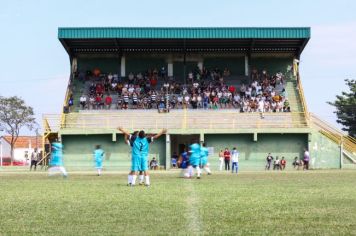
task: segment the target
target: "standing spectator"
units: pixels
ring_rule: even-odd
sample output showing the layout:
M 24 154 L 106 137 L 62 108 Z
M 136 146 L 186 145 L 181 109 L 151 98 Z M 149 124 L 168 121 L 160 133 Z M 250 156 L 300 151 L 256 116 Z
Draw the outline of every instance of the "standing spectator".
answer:
M 230 169 L 230 164 L 231 154 L 229 150 L 227 149 L 229 148 L 225 148 L 224 155 L 225 166 L 225 170 L 229 171 Z
M 224 159 L 224 152 L 222 149 L 219 153 L 219 170 L 222 171 Z
M 284 157 L 285 156 L 283 156 L 280 162 L 280 169 L 283 170 L 285 169 L 286 165 L 286 161 Z
M 239 154 L 236 148 L 237 147 L 234 147 L 231 154 L 232 154 L 232 174 L 234 171 L 235 168 L 236 170 L 236 175 L 238 172 L 238 168 Z
M 38 160 L 38 153 L 37 148 L 35 148 L 31 155 L 31 160 L 30 171 L 32 170 L 32 166 L 34 166 L 34 170 L 36 171 L 37 164 Z
M 304 164 L 303 166 L 303 170 L 308 170 L 309 168 L 310 155 L 307 149 L 304 149 L 304 156 L 303 160 Z
M 266 163 L 267 161 L 265 168 L 265 170 L 270 170 L 271 164 L 273 159 L 274 159 L 272 155 L 270 154 L 272 153 L 268 153 L 268 156 L 266 158 Z

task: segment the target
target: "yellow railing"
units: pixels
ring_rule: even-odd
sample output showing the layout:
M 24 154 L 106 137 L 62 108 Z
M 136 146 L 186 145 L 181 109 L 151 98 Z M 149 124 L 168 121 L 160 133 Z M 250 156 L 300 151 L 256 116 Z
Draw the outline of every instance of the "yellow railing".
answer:
M 298 76 L 297 81 L 297 85 L 300 98 L 302 105 L 304 113 L 305 111 L 305 116 L 308 122 L 309 120 L 310 119 L 308 110 L 306 100 L 304 95 L 304 91 L 300 77 L 299 73 L 298 71 L 297 78 Z
M 184 130 L 199 129 L 212 130 L 216 129 L 233 130 L 241 129 L 278 128 L 282 129 L 289 128 L 307 128 L 307 126 L 304 113 L 296 112 L 264 113 L 264 118 L 262 119 L 260 113 L 246 113 L 234 112 L 227 110 L 223 111 L 185 110 L 177 110 L 162 114 L 154 110 L 150 111 L 129 110 L 131 111 L 105 112 L 90 112 L 64 114 L 65 120 L 65 124 L 60 123 L 60 129 L 82 129 L 84 133 L 86 130 L 113 129 L 120 126 L 130 129 L 159 129 L 164 128 L 178 130 Z M 53 115 L 46 120 L 56 119 Z
M 61 125 L 64 125 L 65 123 L 65 118 L 64 107 L 68 107 L 68 101 L 70 97 L 71 94 L 70 87 L 72 79 L 72 75 L 70 75 L 66 91 L 65 98 L 63 104 L 61 118 Z
M 333 127 L 333 126 L 317 117 L 317 116 L 311 113 L 310 116 L 313 126 L 319 130 L 319 132 L 326 136 L 331 140 L 340 145 L 342 144 L 344 149 L 352 153 L 356 153 L 356 139 L 348 135 Z

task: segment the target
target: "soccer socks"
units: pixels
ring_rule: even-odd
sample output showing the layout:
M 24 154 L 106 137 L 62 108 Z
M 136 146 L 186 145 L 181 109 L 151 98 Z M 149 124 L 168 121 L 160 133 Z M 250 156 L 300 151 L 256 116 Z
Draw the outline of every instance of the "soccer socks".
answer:
M 130 185 L 132 181 L 132 175 L 129 174 L 128 177 L 128 185 Z
M 141 185 L 144 181 L 144 175 L 139 175 L 139 182 Z
M 101 169 L 97 169 L 98 174 L 100 177 L 101 173 Z
M 209 167 L 204 167 L 204 170 L 209 174 L 211 174 L 211 171 Z
M 148 186 L 150 185 L 150 179 L 149 175 L 146 175 L 145 178 L 145 185 Z
M 62 174 L 62 175 L 66 177 L 67 175 L 67 173 L 64 167 L 62 166 L 60 167 L 59 168 L 59 169 Z
M 201 172 L 201 170 L 199 166 L 196 167 L 197 173 L 197 177 L 200 178 Z
M 135 185 L 136 180 L 137 176 L 138 175 L 132 175 L 132 180 L 131 185 Z

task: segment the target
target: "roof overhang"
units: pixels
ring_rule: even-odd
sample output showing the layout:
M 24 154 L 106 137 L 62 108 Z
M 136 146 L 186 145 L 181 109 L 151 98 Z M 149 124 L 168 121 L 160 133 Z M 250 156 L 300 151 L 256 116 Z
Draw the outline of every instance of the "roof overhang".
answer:
M 58 28 L 58 38 L 70 56 L 83 53 L 112 53 L 145 52 L 209 52 L 213 51 L 232 52 L 291 52 L 300 55 L 310 38 L 310 28 L 304 27 L 300 28 Z

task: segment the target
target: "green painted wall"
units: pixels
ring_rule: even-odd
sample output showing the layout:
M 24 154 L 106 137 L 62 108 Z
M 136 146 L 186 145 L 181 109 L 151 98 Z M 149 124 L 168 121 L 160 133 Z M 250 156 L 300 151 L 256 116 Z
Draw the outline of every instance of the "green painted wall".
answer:
M 288 58 L 272 57 L 252 57 L 250 62 L 251 68 L 251 69 L 255 67 L 256 68 L 261 72 L 264 69 L 266 69 L 270 75 L 275 73 L 280 72 L 286 73 L 288 65 L 292 66 L 293 62 L 293 58 L 292 57 Z
M 131 161 L 131 149 L 124 141 L 123 135 L 116 135 L 116 142 L 112 141 L 112 135 L 108 134 L 104 134 L 102 135 L 63 135 L 62 140 L 64 147 L 64 159 L 65 165 L 68 170 L 90 170 L 94 169 L 94 163 L 92 154 L 94 150 L 95 145 L 100 144 L 106 153 L 105 160 L 103 164 L 106 170 L 129 170 Z M 149 160 L 154 156 L 159 159 L 160 165 L 165 165 L 165 141 L 163 136 L 151 144 Z
M 127 75 L 131 72 L 135 74 L 139 73 L 139 72 L 143 73 L 149 69 L 153 69 L 155 68 L 159 71 L 161 67 L 165 66 L 166 70 L 167 70 L 167 64 L 164 58 L 154 57 L 146 57 L 148 58 L 142 57 L 131 57 L 127 56 L 126 59 L 126 75 Z
M 295 156 L 302 157 L 303 149 L 307 144 L 307 134 L 258 134 L 258 138 L 257 142 L 253 141 L 253 134 L 205 134 L 205 141 L 208 147 L 214 147 L 214 155 L 209 157 L 209 161 L 213 170 L 218 170 L 218 156 L 220 149 L 224 150 L 227 146 L 230 150 L 235 146 L 240 153 L 239 163 L 241 170 L 264 170 L 264 169 L 266 163 L 265 158 L 270 151 L 274 157 L 278 156 L 281 158 L 283 155 L 287 161 L 287 165 L 286 169 L 292 169 L 292 163 Z
M 173 74 L 177 81 L 182 82 L 183 84 L 184 80 L 184 63 L 181 61 L 176 61 L 174 62 L 173 63 Z M 186 64 L 185 76 L 187 77 L 189 72 L 195 70 L 198 64 L 198 62 L 187 61 Z
M 226 57 L 206 58 L 204 60 L 204 67 L 205 67 L 210 70 L 215 69 L 213 68 L 217 67 L 222 71 L 225 69 L 223 68 L 227 68 L 231 71 L 231 75 L 245 75 L 245 60 L 244 56 L 239 56 L 241 57 Z
M 91 71 L 96 68 L 99 68 L 102 72 L 109 73 L 120 73 L 120 67 L 121 59 L 118 57 L 86 57 L 82 58 L 78 58 L 78 71 L 85 71 L 89 70 Z
M 317 169 L 326 168 L 340 168 L 340 149 L 338 145 L 334 142 L 327 138 L 327 137 L 316 131 L 314 131 L 311 136 L 310 141 L 311 141 L 309 146 L 311 158 L 311 165 L 312 167 Z

